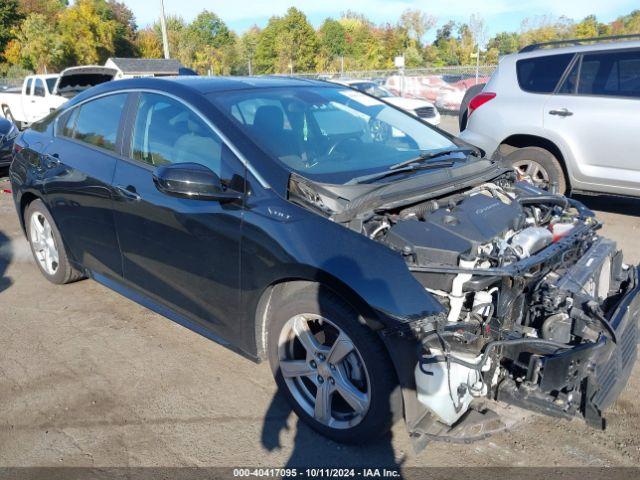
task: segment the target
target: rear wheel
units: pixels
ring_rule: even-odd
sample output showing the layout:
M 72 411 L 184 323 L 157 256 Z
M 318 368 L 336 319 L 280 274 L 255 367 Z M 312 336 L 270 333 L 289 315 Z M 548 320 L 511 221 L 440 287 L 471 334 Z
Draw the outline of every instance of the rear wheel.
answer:
M 518 173 L 523 178 L 539 188 L 548 190 L 552 184 L 557 185 L 558 193 L 564 194 L 567 189 L 567 182 L 561 165 L 554 155 L 547 150 L 539 147 L 526 147 L 517 149 L 506 156 L 506 160 Z
M 48 210 L 41 200 L 34 200 L 25 211 L 25 225 L 28 239 L 32 253 L 41 272 L 49 281 L 55 284 L 65 284 L 82 279 L 82 274 L 70 265 L 67 253 L 58 230 Z
M 371 329 L 359 322 L 359 316 L 351 307 L 331 292 L 320 287 L 310 286 L 280 300 L 272 310 L 269 332 L 269 359 L 276 382 L 299 417 L 313 429 L 336 441 L 363 443 L 388 432 L 402 404 L 393 367 L 381 341 Z

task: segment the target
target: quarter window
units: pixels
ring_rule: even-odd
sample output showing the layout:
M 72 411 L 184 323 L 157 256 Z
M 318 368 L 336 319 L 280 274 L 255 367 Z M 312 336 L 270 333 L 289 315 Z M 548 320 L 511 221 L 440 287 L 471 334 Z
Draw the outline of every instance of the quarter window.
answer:
M 138 109 L 133 132 L 131 155 L 133 159 L 155 166 L 173 163 L 197 163 L 207 167 L 217 174 L 222 177 L 222 165 L 223 145 L 221 139 L 202 121 L 200 117 L 182 103 L 162 95 L 149 93 L 142 93 L 139 100 Z
M 517 61 L 516 66 L 518 82 L 522 90 L 533 93 L 552 93 L 570 62 L 574 54 L 562 54 L 560 55 L 550 55 L 521 60 Z
M 71 111 L 63 120 L 62 135 L 101 148 L 112 151 L 116 151 L 116 143 L 120 120 L 128 94 L 115 94 L 90 101 Z
M 578 93 L 588 95 L 598 95 L 628 97 L 640 97 L 640 51 L 627 51 L 623 52 L 606 52 L 595 54 L 584 55 L 581 68 L 578 89 Z

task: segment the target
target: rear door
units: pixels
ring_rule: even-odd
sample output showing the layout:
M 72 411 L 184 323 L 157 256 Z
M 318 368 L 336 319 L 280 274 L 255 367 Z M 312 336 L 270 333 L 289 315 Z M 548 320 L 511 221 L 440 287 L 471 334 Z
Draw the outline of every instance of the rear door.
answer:
M 244 202 L 224 203 L 172 197 L 160 192 L 154 184 L 153 172 L 159 166 L 175 163 L 195 162 L 210 168 L 227 184 L 240 191 L 244 190 L 244 167 L 210 126 L 190 107 L 175 99 L 156 93 L 141 93 L 131 102 L 132 118 L 126 130 L 130 133 L 126 141 L 129 157 L 118 162 L 113 184 L 120 193 L 115 204 L 115 219 L 122 253 L 125 282 L 160 304 L 187 318 L 197 321 L 216 333 L 230 340 L 238 334 L 236 324 L 240 310 L 240 244 Z
M 556 92 L 546 104 L 544 119 L 546 128 L 557 133 L 564 139 L 575 160 L 574 176 L 579 184 L 573 187 L 624 194 L 640 194 L 640 163 L 637 158 L 640 146 L 640 49 L 622 50 L 607 50 L 583 54 L 579 57 Z
M 69 110 L 58 121 L 55 140 L 47 148 L 44 161 L 44 187 L 49 208 L 61 232 L 72 259 L 98 275 L 120 278 L 122 273 L 122 262 L 115 229 L 112 200 L 114 193 L 111 185 L 122 143 L 120 121 L 123 116 L 128 94 L 116 93 L 88 101 Z

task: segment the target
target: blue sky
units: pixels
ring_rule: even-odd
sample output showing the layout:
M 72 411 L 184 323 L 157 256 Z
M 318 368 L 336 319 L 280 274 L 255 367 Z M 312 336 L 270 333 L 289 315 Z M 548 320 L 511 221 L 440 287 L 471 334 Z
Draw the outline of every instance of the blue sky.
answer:
M 435 16 L 439 25 L 451 19 L 457 21 L 467 21 L 471 13 L 479 13 L 485 18 L 490 35 L 503 30 L 518 30 L 521 22 L 524 18 L 547 15 L 558 16 L 563 15 L 578 20 L 590 14 L 596 14 L 601 21 L 610 21 L 621 15 L 640 7 L 638 0 L 494 0 L 300 0 L 249 0 L 231 1 L 227 0 L 218 2 L 201 0 L 164 0 L 166 13 L 182 16 L 186 20 L 190 20 L 202 10 L 207 9 L 215 12 L 234 30 L 241 33 L 254 24 L 264 26 L 271 15 L 282 15 L 290 6 L 294 5 L 305 12 L 313 25 L 318 26 L 327 16 L 338 17 L 342 11 L 349 9 L 365 14 L 376 23 L 395 22 L 405 8 L 418 8 Z M 140 26 L 145 26 L 154 22 L 159 14 L 160 0 L 123 0 L 133 11 Z

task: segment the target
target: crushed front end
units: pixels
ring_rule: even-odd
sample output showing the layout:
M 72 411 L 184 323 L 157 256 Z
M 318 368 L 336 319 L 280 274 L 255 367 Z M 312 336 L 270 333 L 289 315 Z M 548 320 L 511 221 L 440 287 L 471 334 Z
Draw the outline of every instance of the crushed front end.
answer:
M 378 211 L 364 227 L 368 235 L 402 254 L 415 278 L 441 302 L 446 314 L 414 321 L 383 332 L 394 357 L 412 340 L 419 346 L 418 361 L 413 373 L 414 384 L 404 381 L 406 416 L 413 437 L 456 439 L 478 438 L 493 428 L 486 425 L 496 419 L 486 415 L 487 400 L 497 400 L 556 417 L 582 416 L 591 426 L 604 429 L 603 411 L 614 402 L 627 382 L 637 354 L 640 290 L 637 268 L 625 264 L 615 243 L 596 234 L 601 225 L 581 203 L 536 189 L 507 176 L 455 194 L 389 211 Z M 407 409 L 408 389 L 418 400 Z

